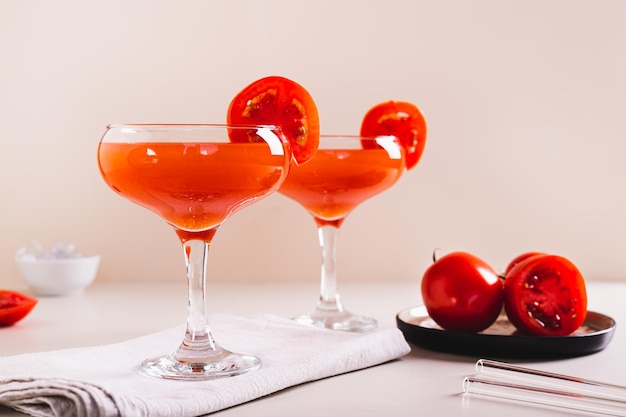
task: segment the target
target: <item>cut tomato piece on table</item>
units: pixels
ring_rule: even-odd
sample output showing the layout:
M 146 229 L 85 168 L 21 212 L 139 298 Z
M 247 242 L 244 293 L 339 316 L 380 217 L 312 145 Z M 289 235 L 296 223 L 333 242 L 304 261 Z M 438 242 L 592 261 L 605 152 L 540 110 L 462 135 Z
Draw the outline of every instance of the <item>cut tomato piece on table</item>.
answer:
M 38 301 L 36 299 L 14 291 L 4 290 L 0 290 L 0 327 L 10 326 L 24 318 L 34 308 Z
M 318 148 L 320 131 L 318 110 L 313 99 L 306 89 L 292 80 L 278 76 L 270 76 L 258 80 L 247 86 L 234 97 L 229 106 L 227 116 L 227 123 L 248 125 L 265 124 L 279 126 L 283 131 L 290 144 L 294 160 L 299 164 L 305 163 L 314 155 Z M 234 136 L 230 138 L 235 142 L 248 141 L 248 138 Z
M 379 104 L 371 108 L 364 117 L 361 127 L 361 136 L 369 136 L 392 135 L 398 137 L 401 144 L 405 149 L 407 170 L 413 168 L 418 162 L 423 152 L 426 141 L 427 131 L 426 122 L 422 113 L 418 107 L 412 103 L 400 101 L 388 101 Z
M 573 263 L 564 257 L 553 255 L 535 255 L 515 265 L 507 274 L 504 281 L 504 302 L 505 310 L 510 322 L 523 333 L 542 336 L 566 336 L 578 329 L 585 320 L 587 313 L 587 298 L 585 282 L 581 273 Z

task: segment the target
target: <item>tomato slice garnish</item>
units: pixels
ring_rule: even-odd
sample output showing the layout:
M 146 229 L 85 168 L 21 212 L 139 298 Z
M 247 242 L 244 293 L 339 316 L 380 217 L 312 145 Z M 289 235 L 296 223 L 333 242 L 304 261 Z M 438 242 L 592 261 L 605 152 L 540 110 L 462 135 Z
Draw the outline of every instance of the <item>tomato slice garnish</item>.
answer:
M 555 255 L 536 255 L 530 257 L 514 266 L 508 273 L 504 281 L 504 304 L 506 313 L 511 323 L 519 330 L 524 333 L 542 336 L 565 336 L 571 334 L 581 326 L 587 316 L 587 298 L 585 282 L 581 273 L 571 261 L 563 257 Z
M 267 124 L 281 127 L 290 144 L 293 157 L 298 165 L 310 160 L 317 150 L 319 143 L 320 128 L 318 111 L 314 101 L 308 91 L 299 84 L 289 79 L 278 76 L 271 76 L 257 80 L 243 89 L 234 97 L 229 106 L 226 120 L 230 124 Z M 230 139 L 236 142 L 249 141 L 247 137 L 238 137 L 234 136 Z
M 12 325 L 24 318 L 35 306 L 39 302 L 35 299 L 20 293 L 14 291 L 4 290 L 0 290 L 0 327 L 4 327 Z
M 392 135 L 397 137 L 405 150 L 406 158 L 406 165 L 407 169 L 413 168 L 418 162 L 423 152 L 426 141 L 427 131 L 426 122 L 422 113 L 418 107 L 412 103 L 400 101 L 388 101 L 376 105 L 369 110 L 364 117 L 361 127 L 361 136 L 367 136 Z

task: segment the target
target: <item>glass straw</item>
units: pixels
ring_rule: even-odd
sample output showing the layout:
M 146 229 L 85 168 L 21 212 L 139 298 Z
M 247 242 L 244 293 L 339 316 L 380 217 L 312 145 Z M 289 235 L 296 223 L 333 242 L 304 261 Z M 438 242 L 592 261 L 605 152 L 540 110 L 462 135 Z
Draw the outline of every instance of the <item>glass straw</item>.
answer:
M 567 408 L 575 410 L 615 416 L 626 416 L 626 387 L 559 374 L 535 370 L 495 361 L 480 359 L 476 364 L 477 375 L 466 377 L 463 384 L 465 393 L 477 394 Z
M 479 374 L 488 377 L 507 379 L 518 381 L 535 386 L 538 385 L 550 388 L 572 391 L 577 393 L 605 398 L 612 399 L 626 403 L 626 387 L 612 384 L 605 383 L 577 377 L 531 369 L 496 361 L 483 359 L 479 359 L 476 364 L 476 369 Z
M 464 390 L 466 393 L 483 395 L 543 405 L 565 408 L 583 412 L 588 412 L 613 416 L 626 416 L 626 407 L 623 402 L 618 402 L 609 399 L 603 398 L 584 396 L 576 393 L 536 386 L 520 385 L 510 381 L 489 379 L 479 376 L 467 376 L 464 381 Z

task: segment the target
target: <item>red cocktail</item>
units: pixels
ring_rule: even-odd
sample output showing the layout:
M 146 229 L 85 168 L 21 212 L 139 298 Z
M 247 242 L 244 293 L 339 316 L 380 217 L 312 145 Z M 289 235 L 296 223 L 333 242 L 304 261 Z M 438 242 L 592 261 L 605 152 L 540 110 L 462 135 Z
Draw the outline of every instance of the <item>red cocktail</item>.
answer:
M 391 187 L 400 177 L 405 170 L 405 160 L 404 151 L 394 136 L 382 136 L 369 138 L 353 136 L 321 136 L 318 150 L 314 157 L 305 164 L 292 167 L 279 192 L 301 204 L 313 217 L 318 227 L 322 256 L 321 291 L 320 299 L 316 308 L 312 313 L 297 318 L 298 321 L 338 330 L 355 331 L 368 331 L 376 328 L 377 324 L 375 319 L 353 314 L 345 310 L 339 299 L 335 267 L 335 243 L 338 230 L 348 214 L 364 201 Z
M 187 327 L 182 344 L 173 353 L 144 361 L 141 367 L 144 373 L 151 376 L 174 379 L 208 379 L 241 374 L 261 367 L 260 360 L 254 356 L 229 352 L 216 343 L 210 333 L 205 302 L 206 260 L 208 249 L 218 227 L 234 212 L 276 191 L 286 177 L 291 158 L 289 146 L 280 129 L 270 126 L 182 125 L 116 125 L 108 127 L 99 145 L 98 160 L 101 173 L 107 184 L 121 196 L 154 212 L 173 226 L 183 246 L 187 264 L 189 291 Z M 230 138 L 234 135 L 249 137 L 249 142 L 232 143 Z

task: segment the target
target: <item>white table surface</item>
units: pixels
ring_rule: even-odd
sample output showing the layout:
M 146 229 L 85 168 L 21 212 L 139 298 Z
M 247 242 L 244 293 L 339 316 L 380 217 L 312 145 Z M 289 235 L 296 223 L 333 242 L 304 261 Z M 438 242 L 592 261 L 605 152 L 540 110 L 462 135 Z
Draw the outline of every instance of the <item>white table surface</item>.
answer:
M 429 351 L 413 346 L 412 352 L 399 360 L 371 368 L 293 387 L 264 398 L 215 413 L 216 417 L 279 416 L 395 416 L 488 416 L 527 417 L 529 412 L 537 412 L 538 407 L 462 395 L 462 377 L 473 373 L 476 358 Z M 70 297 L 41 297 L 38 305 L 29 316 L 15 326 L 0 329 L 0 356 L 22 353 L 118 342 L 184 323 L 186 316 L 186 288 L 184 283 L 96 283 L 82 295 Z M 626 347 L 626 334 L 622 333 L 620 323 L 626 322 L 626 282 L 588 282 L 589 309 L 611 316 L 619 323 L 613 340 L 605 350 L 583 357 L 545 361 L 509 360 L 525 366 L 618 384 L 626 386 L 626 361 L 622 358 Z M 208 287 L 209 311 L 249 315 L 260 313 L 273 313 L 289 317 L 313 308 L 317 298 L 317 283 L 210 283 Z M 340 291 L 347 309 L 362 313 L 366 312 L 379 320 L 380 327 L 396 327 L 395 316 L 398 311 L 421 303 L 417 282 L 340 282 Z M 542 416 L 572 416 L 572 412 L 551 408 L 540 410 Z M 24 415 L 0 406 L 0 417 Z M 27 288 L 12 288 L 26 292 Z

